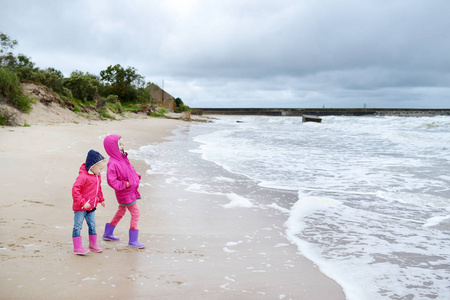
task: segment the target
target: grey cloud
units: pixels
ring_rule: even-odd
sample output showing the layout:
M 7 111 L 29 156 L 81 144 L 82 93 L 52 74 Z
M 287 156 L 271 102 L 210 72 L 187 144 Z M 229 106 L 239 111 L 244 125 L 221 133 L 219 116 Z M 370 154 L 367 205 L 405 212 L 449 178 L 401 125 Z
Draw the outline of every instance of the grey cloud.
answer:
M 134 67 L 149 80 L 156 82 L 165 79 L 175 95 L 190 103 L 212 103 L 225 106 L 246 106 L 256 102 L 261 106 L 358 106 L 365 101 L 387 106 L 450 106 L 446 102 L 450 80 L 450 20 L 450 2 L 443 0 L 358 1 L 354 0 L 286 1 L 187 1 L 41 1 L 5 0 L 0 15 L 0 29 L 19 42 L 18 51 L 30 56 L 41 68 L 51 66 L 61 70 L 67 75 L 75 69 L 97 73 L 109 65 L 118 63 Z

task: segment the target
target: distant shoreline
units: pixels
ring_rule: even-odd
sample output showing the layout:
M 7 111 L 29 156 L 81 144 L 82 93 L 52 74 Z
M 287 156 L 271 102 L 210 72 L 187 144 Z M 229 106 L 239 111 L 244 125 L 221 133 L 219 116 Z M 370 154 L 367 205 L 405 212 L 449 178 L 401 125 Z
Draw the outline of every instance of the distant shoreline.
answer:
M 408 109 L 402 108 L 194 108 L 199 114 L 212 115 L 250 115 L 273 116 L 295 116 L 310 115 L 327 116 L 331 115 L 348 116 L 398 116 L 427 116 L 450 115 L 450 109 L 422 109 L 412 108 Z

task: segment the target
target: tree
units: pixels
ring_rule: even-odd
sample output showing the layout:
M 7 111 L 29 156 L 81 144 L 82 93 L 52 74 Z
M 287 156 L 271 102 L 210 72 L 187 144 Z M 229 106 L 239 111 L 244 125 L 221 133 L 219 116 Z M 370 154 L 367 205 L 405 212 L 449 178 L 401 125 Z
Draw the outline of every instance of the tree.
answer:
M 175 101 L 176 107 L 179 107 L 185 104 L 183 102 L 181 99 L 181 98 L 177 97 L 176 99 L 175 97 Z
M 75 71 L 71 73 L 70 78 L 67 78 L 64 83 L 64 86 L 70 89 L 74 97 L 85 102 L 88 101 L 92 101 L 96 98 L 98 91 L 99 82 L 98 78 L 94 75 L 88 73 L 84 73 L 81 71 Z
M 144 86 L 145 84 L 144 79 L 141 75 L 137 74 L 137 70 L 133 67 L 129 67 L 125 70 L 119 63 L 114 66 L 110 65 L 107 69 L 100 72 L 101 81 L 106 82 L 106 92 L 109 94 L 114 94 L 118 96 L 121 100 L 126 101 L 135 101 L 137 96 L 137 90 L 141 85 Z
M 51 88 L 56 92 L 62 93 L 63 83 L 63 73 L 53 68 L 49 68 L 46 70 L 41 70 L 35 66 L 35 64 L 30 58 L 23 54 L 20 54 L 16 56 L 13 55 L 12 50 L 19 43 L 15 40 L 13 40 L 8 36 L 6 34 L 0 33 L 0 41 L 1 45 L 0 54 L 0 66 L 8 69 L 19 77 L 20 81 L 28 80 L 31 81 L 41 83 Z
M 6 67 L 16 72 L 21 79 L 26 79 L 33 80 L 38 70 L 35 66 L 30 57 L 28 57 L 23 54 L 19 54 L 17 57 L 13 55 L 12 50 L 19 43 L 15 40 L 11 40 L 11 38 L 4 33 L 0 33 L 0 41 L 1 45 L 0 54 L 0 67 Z
M 35 63 L 31 61 L 31 58 L 26 56 L 22 54 L 18 54 L 17 59 L 15 58 L 11 63 L 11 69 L 15 71 L 18 75 L 21 80 L 28 80 L 36 82 L 40 82 L 39 75 L 39 70 L 36 66 L 35 68 Z
M 51 74 L 56 76 L 57 77 L 63 79 L 61 78 L 65 78 L 64 77 L 63 73 L 59 70 L 55 70 L 57 69 L 50 67 L 46 69 L 47 72 Z
M 11 61 L 15 60 L 14 59 L 14 56 L 12 52 L 12 49 L 19 43 L 15 40 L 11 40 L 11 38 L 5 34 L 0 32 L 0 42 L 1 46 L 0 51 L 0 67 L 6 67 L 10 65 Z
M 64 76 L 62 72 L 53 68 L 48 68 L 45 70 L 41 70 L 37 73 L 39 73 L 39 82 L 40 82 L 46 86 L 51 88 L 54 91 L 60 94 L 64 94 L 64 85 L 63 87 L 64 81 Z

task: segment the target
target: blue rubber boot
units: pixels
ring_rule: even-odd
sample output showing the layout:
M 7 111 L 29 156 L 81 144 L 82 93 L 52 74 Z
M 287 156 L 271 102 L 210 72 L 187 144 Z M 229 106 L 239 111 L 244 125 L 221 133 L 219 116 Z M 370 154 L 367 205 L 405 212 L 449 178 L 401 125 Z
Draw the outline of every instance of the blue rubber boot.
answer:
M 121 240 L 113 235 L 113 234 L 115 227 L 116 226 L 113 226 L 108 223 L 106 223 L 105 227 L 105 231 L 103 236 L 103 240 L 110 241 L 118 241 Z
M 139 242 L 138 237 L 139 230 L 129 230 L 129 246 L 137 248 L 145 248 L 145 245 Z

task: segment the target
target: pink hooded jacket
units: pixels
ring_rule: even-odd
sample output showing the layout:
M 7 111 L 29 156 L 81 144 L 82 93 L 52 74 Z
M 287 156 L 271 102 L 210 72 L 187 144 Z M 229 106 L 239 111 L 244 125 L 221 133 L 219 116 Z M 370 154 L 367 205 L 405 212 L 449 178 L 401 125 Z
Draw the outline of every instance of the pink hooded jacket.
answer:
M 73 206 L 73 211 L 88 211 L 92 210 L 97 207 L 97 204 L 105 201 L 102 193 L 101 186 L 101 175 L 96 175 L 88 173 L 85 167 L 85 163 L 83 163 L 79 170 L 79 174 L 72 188 Z M 89 202 L 91 206 L 88 210 L 82 207 L 88 202 Z
M 127 157 L 127 152 L 123 153 L 119 150 L 118 141 L 122 136 L 117 135 L 108 135 L 104 141 L 104 146 L 105 150 L 110 157 L 107 166 L 107 182 L 115 191 L 116 197 L 119 204 L 127 205 L 137 200 L 140 196 L 138 189 L 141 177 L 130 163 Z M 129 188 L 125 187 L 127 182 L 129 182 Z

